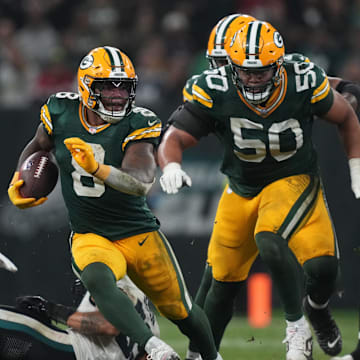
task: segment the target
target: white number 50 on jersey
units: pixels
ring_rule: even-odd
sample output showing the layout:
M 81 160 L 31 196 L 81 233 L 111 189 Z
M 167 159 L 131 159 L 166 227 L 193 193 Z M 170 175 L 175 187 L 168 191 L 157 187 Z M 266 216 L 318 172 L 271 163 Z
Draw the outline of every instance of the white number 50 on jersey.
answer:
M 270 155 L 279 162 L 287 159 L 294 155 L 303 144 L 303 132 L 297 119 L 289 119 L 278 123 L 273 123 L 270 127 L 267 134 L 269 146 Z M 231 129 L 234 135 L 234 142 L 238 149 L 252 149 L 251 154 L 245 154 L 234 149 L 234 152 L 238 158 L 244 161 L 261 163 L 265 159 L 267 150 L 266 145 L 261 139 L 248 139 L 244 138 L 242 130 L 245 129 L 250 129 L 263 131 L 263 125 L 258 123 L 252 122 L 250 119 L 233 117 L 234 118 L 230 118 L 231 124 Z M 281 152 L 280 145 L 280 133 L 290 129 L 294 136 L 296 145 L 294 149 L 289 151 Z

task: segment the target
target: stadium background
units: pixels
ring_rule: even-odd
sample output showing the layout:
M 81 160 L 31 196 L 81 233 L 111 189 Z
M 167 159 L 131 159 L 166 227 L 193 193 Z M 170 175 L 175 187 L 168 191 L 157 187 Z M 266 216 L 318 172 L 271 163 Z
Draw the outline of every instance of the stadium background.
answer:
M 39 120 L 39 108 L 49 95 L 58 91 L 75 91 L 75 76 L 80 59 L 92 48 L 101 45 L 117 46 L 127 53 L 134 63 L 139 79 L 136 102 L 157 112 L 164 122 L 182 100 L 181 90 L 188 77 L 207 68 L 205 53 L 208 36 L 212 28 L 221 17 L 234 12 L 247 13 L 272 23 L 283 35 L 287 52 L 302 52 L 322 66 L 329 74 L 360 82 L 360 1 L 328 0 L 293 1 L 289 0 L 203 1 L 190 1 L 136 0 L 131 1 L 99 0 L 74 1 L 70 0 L 0 0 L 0 111 L 1 125 L 0 232 L 1 236 L 0 251 L 9 256 L 20 267 L 17 274 L 0 271 L 1 290 L 0 303 L 12 304 L 15 296 L 22 294 L 40 294 L 55 301 L 71 304 L 72 298 L 70 289 L 74 278 L 71 271 L 68 238 L 69 231 L 63 203 L 58 186 L 43 206 L 24 211 L 11 207 L 6 191 L 17 159 L 23 146 L 33 135 Z M 206 255 L 206 249 L 218 200 L 225 180 L 218 170 L 221 151 L 217 139 L 210 137 L 203 140 L 198 148 L 186 152 L 184 167 L 193 179 L 193 187 L 184 189 L 179 195 L 169 196 L 162 193 L 157 181 L 149 199 L 151 206 L 161 222 L 163 230 L 175 249 L 190 290 L 194 294 L 202 273 Z M 358 306 L 360 269 L 358 253 L 360 226 L 360 200 L 356 201 L 351 191 L 347 163 L 335 128 L 317 120 L 314 130 L 314 142 L 319 152 L 320 164 L 329 205 L 339 239 L 342 261 L 342 287 L 346 290 L 341 298 L 335 298 L 334 307 L 354 308 Z M 238 310 L 245 310 L 245 294 L 239 297 Z M 267 271 L 258 260 L 252 271 Z M 275 308 L 280 305 L 274 288 L 273 301 Z

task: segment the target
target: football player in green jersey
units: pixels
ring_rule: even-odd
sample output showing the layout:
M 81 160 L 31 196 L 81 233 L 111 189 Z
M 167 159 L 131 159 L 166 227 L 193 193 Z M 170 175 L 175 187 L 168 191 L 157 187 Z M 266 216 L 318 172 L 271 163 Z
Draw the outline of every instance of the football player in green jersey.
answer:
M 248 15 L 240 14 L 232 14 L 221 19 L 214 27 L 209 37 L 206 56 L 209 61 L 210 69 L 214 69 L 227 64 L 228 60 L 227 54 L 230 46 L 231 40 L 236 32 L 242 27 L 249 22 L 256 19 Z M 357 110 L 357 104 L 360 104 L 360 93 L 359 86 L 348 81 L 345 81 L 339 78 L 335 78 L 329 77 L 330 86 L 340 92 L 353 106 Z M 207 260 L 206 266 L 194 301 L 203 308 L 206 296 L 211 284 L 212 278 L 212 272 L 209 260 Z M 323 324 L 322 318 L 318 319 L 312 316 L 312 307 L 308 305 L 307 297 L 304 300 L 304 308 L 312 323 L 316 335 L 320 336 L 319 342 L 326 348 L 328 336 L 323 336 L 323 329 L 327 326 Z M 230 322 L 233 312 L 235 296 L 239 291 L 245 281 L 240 281 L 232 289 L 233 295 L 226 298 L 229 300 L 226 307 L 222 306 L 222 316 L 226 319 L 226 323 Z M 193 99 L 192 94 L 192 85 L 200 75 L 194 75 L 187 81 L 183 91 L 183 95 L 184 101 L 190 101 Z M 309 58 L 301 54 L 295 53 L 285 55 L 284 58 L 287 62 L 310 62 Z M 193 348 L 193 344 L 190 344 L 187 354 L 187 359 L 197 358 L 198 354 Z M 191 187 L 191 178 L 185 173 L 183 173 L 183 182 Z M 173 121 L 170 117 L 167 126 Z M 341 342 L 336 345 L 341 346 Z
M 78 71 L 78 94 L 63 92 L 53 95 L 41 109 L 41 122 L 34 137 L 26 146 L 20 156 L 17 168 L 8 190 L 11 202 L 20 208 L 25 208 L 39 205 L 47 199 L 23 198 L 18 190 L 24 182 L 19 179 L 19 167 L 26 158 L 38 150 L 53 150 L 60 169 L 62 192 L 69 215 L 72 230 L 71 245 L 73 268 L 94 299 L 103 316 L 120 331 L 126 334 L 149 354 L 149 360 L 179 360 L 178 356 L 172 348 L 153 335 L 132 305 L 131 301 L 116 287 L 116 282 L 127 274 L 142 291 L 149 297 L 160 312 L 178 326 L 199 348 L 203 359 L 209 360 L 222 359 L 216 349 L 208 320 L 201 308 L 192 303 L 176 259 L 167 240 L 159 229 L 159 223 L 148 207 L 145 196 L 154 182 L 156 163 L 154 153 L 161 131 L 161 123 L 157 116 L 149 110 L 134 105 L 137 77 L 133 66 L 126 54 L 114 47 L 106 46 L 91 50 L 81 61 Z
M 195 81 L 192 87 L 192 99 L 173 115 L 174 123 L 165 134 L 158 150 L 158 160 L 163 172 L 160 182 L 165 193 L 176 193 L 190 178 L 181 168 L 182 152 L 187 148 L 195 145 L 202 136 L 213 133 L 218 136 L 224 148 L 222 171 L 229 180 L 219 204 L 207 257 L 213 269 L 213 281 L 204 305 L 218 347 L 228 319 L 223 314 L 231 304 L 237 285 L 247 277 L 250 268 L 258 254 L 268 266 L 283 302 L 287 324 L 286 334 L 287 360 L 303 360 L 312 358 L 312 341 L 311 332 L 302 312 L 301 291 L 297 269 L 297 261 L 303 266 L 306 279 L 306 299 L 325 328 L 317 329 L 318 340 L 324 351 L 331 355 L 338 354 L 341 349 L 341 336 L 328 308 L 329 299 L 334 291 L 338 265 L 336 240 L 320 182 L 316 154 L 310 137 L 314 114 L 338 126 L 349 161 L 352 186 L 356 198 L 360 198 L 360 125 L 352 108 L 338 93 L 333 91 L 323 70 L 311 62 L 284 61 L 284 45 L 281 35 L 267 22 L 253 21 L 241 28 L 233 39 L 229 52 L 231 64 L 215 70 L 204 71 Z

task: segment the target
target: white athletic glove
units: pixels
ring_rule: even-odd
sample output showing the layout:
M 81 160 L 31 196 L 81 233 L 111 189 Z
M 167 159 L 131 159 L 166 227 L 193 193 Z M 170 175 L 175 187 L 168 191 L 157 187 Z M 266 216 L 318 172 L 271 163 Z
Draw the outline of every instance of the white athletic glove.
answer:
M 0 268 L 2 268 L 12 272 L 16 272 L 18 270 L 14 263 L 10 260 L 4 255 L 1 252 L 0 254 Z
M 191 178 L 181 169 L 181 165 L 175 162 L 171 162 L 166 165 L 163 170 L 163 174 L 160 178 L 160 183 L 162 190 L 168 194 L 176 194 L 181 187 L 185 185 L 191 187 L 192 183 Z
M 358 199 L 360 198 L 360 158 L 353 158 L 349 160 L 349 165 L 351 181 L 351 188 L 355 195 L 355 198 Z

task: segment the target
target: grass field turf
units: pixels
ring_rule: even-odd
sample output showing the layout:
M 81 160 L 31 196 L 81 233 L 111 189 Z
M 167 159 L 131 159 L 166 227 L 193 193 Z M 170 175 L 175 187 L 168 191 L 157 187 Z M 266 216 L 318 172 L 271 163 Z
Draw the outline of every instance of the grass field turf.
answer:
M 248 324 L 246 317 L 240 315 L 233 318 L 225 333 L 220 352 L 224 360 L 285 360 L 285 344 L 281 343 L 285 336 L 285 322 L 280 311 L 274 310 L 271 325 L 266 328 L 260 329 L 251 328 Z M 355 347 L 357 343 L 358 325 L 358 312 L 355 310 L 334 310 L 333 314 L 340 328 L 343 338 L 343 348 L 342 355 L 351 352 Z M 163 317 L 158 316 L 158 319 L 161 331 L 161 338 L 174 348 L 182 358 L 184 358 L 188 342 L 186 337 L 181 334 L 177 327 Z M 324 354 L 316 342 L 314 337 L 314 343 L 313 360 L 320 360 L 330 359 L 330 357 Z

